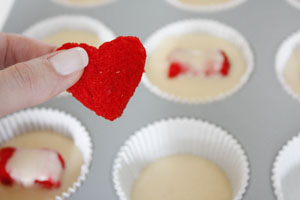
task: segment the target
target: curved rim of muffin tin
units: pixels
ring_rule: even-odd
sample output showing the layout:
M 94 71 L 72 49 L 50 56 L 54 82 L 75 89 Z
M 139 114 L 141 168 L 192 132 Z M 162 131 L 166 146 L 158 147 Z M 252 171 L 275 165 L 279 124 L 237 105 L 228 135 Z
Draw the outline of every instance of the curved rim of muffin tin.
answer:
M 283 75 L 283 71 L 288 60 L 295 49 L 296 48 L 300 45 L 300 29 L 289 36 L 283 41 L 281 43 L 277 51 L 275 58 L 275 69 L 276 75 L 282 87 L 293 99 L 298 100 L 299 103 L 300 101 L 300 95 L 294 92 L 290 86 L 287 84 Z
M 9 115 L 1 119 L 0 120 L 0 126 L 2 123 L 4 130 L 7 129 L 13 132 L 17 135 L 26 133 L 16 130 L 21 128 L 19 126 L 13 130 L 9 124 L 11 123 L 15 123 L 16 120 L 22 120 L 25 116 L 27 123 L 24 123 L 22 129 L 28 129 L 28 124 L 30 120 L 32 120 L 31 116 L 27 115 L 33 115 L 38 113 L 41 117 L 47 118 L 49 113 L 55 114 L 67 120 L 72 121 L 85 136 L 87 136 L 88 148 L 88 153 L 87 158 L 81 167 L 81 171 L 79 176 L 75 182 L 65 191 L 61 193 L 61 195 L 55 197 L 55 200 L 63 200 L 73 195 L 82 185 L 86 179 L 90 170 L 93 158 L 93 149 L 94 147 L 91 136 L 84 125 L 76 118 L 72 115 L 63 111 L 57 109 L 49 108 L 41 107 L 43 108 L 36 108 L 26 109 Z M 35 126 L 36 129 L 49 130 L 49 126 L 43 129 L 43 125 L 47 125 L 47 121 L 42 122 L 42 124 L 40 120 Z M 6 133 L 0 136 L 4 138 L 2 142 L 6 141 L 15 136 L 13 135 L 8 136 Z
M 178 0 L 166 0 L 168 3 L 180 9 L 192 12 L 209 13 L 214 12 L 223 11 L 235 8 L 248 1 L 249 0 L 232 0 L 226 3 L 223 3 L 215 5 L 200 6 L 194 5 L 189 5 L 185 3 L 183 3 Z
M 155 48 L 159 43 L 161 39 L 169 35 L 178 27 L 187 26 L 194 27 L 198 26 L 195 31 L 188 30 L 182 29 L 175 35 L 183 35 L 190 32 L 206 32 L 213 35 L 211 30 L 214 29 L 216 33 L 226 31 L 235 36 L 235 40 L 239 37 L 239 43 L 243 46 L 244 54 L 246 61 L 246 71 L 242 77 L 239 83 L 233 88 L 227 92 L 222 93 L 214 97 L 211 97 L 195 99 L 183 98 L 166 92 L 162 90 L 157 86 L 151 83 L 145 72 L 143 73 L 142 82 L 150 91 L 164 99 L 175 102 L 179 103 L 188 104 L 203 104 L 223 100 L 239 91 L 249 80 L 254 69 L 255 61 L 254 54 L 250 44 L 242 34 L 233 28 L 227 25 L 220 22 L 214 20 L 204 19 L 190 19 L 186 20 L 183 20 L 171 23 L 159 29 L 150 35 L 147 39 L 144 44 L 147 51 L 148 57 Z M 229 42 L 235 43 L 233 40 Z M 221 38 L 227 40 L 227 38 Z M 147 61 L 146 63 L 146 69 L 147 67 Z M 201 30 L 197 30 L 197 28 Z
M 82 15 L 58 15 L 58 16 L 47 18 L 43 20 L 37 22 L 31 26 L 26 29 L 22 34 L 31 38 L 40 39 L 44 37 L 61 29 L 68 28 L 74 28 L 79 29 L 90 30 L 98 35 L 98 36 L 102 43 L 113 40 L 116 37 L 114 32 L 106 25 L 100 21 L 94 18 L 88 16 Z M 56 97 L 66 97 L 71 96 L 68 92 L 63 92 Z
M 250 162 L 245 150 L 242 145 L 235 137 L 220 126 L 215 125 L 215 124 L 205 120 L 197 119 L 193 117 L 172 117 L 163 119 L 153 122 L 141 127 L 139 130 L 135 131 L 132 135 L 128 137 L 120 148 L 113 162 L 112 171 L 112 180 L 114 188 L 119 200 L 130 200 L 127 199 L 123 190 L 120 184 L 120 180 L 118 175 L 119 169 L 121 165 L 120 163 L 122 159 L 122 155 L 124 150 L 128 143 L 135 139 L 139 135 L 143 134 L 143 132 L 151 127 L 157 126 L 163 123 L 178 121 L 189 122 L 201 123 L 201 124 L 210 126 L 215 129 L 219 130 L 228 137 L 234 142 L 243 160 L 243 164 L 245 173 L 245 176 L 242 183 L 242 186 L 237 194 L 232 200 L 242 200 L 246 192 L 249 185 L 250 177 Z
M 78 9 L 83 8 L 83 9 L 86 8 L 97 7 L 104 6 L 108 4 L 116 2 L 118 0 L 107 0 L 104 2 L 98 1 L 100 2 L 94 1 L 96 2 L 82 3 L 77 3 L 79 4 L 69 2 L 66 0 L 50 0 L 54 3 L 65 7 L 76 8 Z
M 274 193 L 277 199 L 278 200 L 284 200 L 284 198 L 283 193 L 281 189 L 279 177 L 277 171 L 278 166 L 280 165 L 280 161 L 281 157 L 285 154 L 285 152 L 289 147 L 295 143 L 299 143 L 300 141 L 300 133 L 296 136 L 295 136 L 291 139 L 279 150 L 273 163 L 272 174 L 271 179 Z
M 300 2 L 296 0 L 286 0 L 291 6 L 295 8 L 300 10 Z

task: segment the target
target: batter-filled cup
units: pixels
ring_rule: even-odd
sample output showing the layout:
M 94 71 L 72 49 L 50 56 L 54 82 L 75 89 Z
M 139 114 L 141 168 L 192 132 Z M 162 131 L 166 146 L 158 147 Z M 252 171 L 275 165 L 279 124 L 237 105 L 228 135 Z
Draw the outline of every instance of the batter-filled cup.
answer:
M 277 76 L 281 84 L 286 92 L 299 101 L 300 101 L 300 69 L 299 65 L 300 59 L 300 31 L 298 31 L 283 41 L 279 48 L 276 55 L 275 62 L 275 68 Z
M 53 2 L 61 5 L 64 6 L 76 8 L 88 8 L 98 6 L 102 6 L 107 4 L 112 3 L 117 0 L 52 0 Z
M 140 178 L 143 174 L 152 164 L 165 158 L 170 159 L 177 159 L 176 156 L 194 156 L 203 158 L 217 166 L 221 169 L 228 178 L 232 191 L 232 200 L 241 200 L 247 188 L 249 177 L 249 165 L 244 151 L 236 139 L 222 129 L 212 124 L 200 120 L 184 118 L 176 118 L 174 119 L 162 120 L 149 125 L 138 131 L 128 139 L 120 149 L 113 166 L 113 181 L 115 189 L 120 200 L 132 200 L 134 196 L 136 186 Z M 178 167 L 175 163 L 171 169 Z M 148 187 L 149 190 L 157 184 Z M 162 191 L 168 193 L 173 193 L 170 191 Z M 157 180 L 158 185 L 161 180 Z M 175 182 L 179 182 L 182 180 L 177 180 Z M 190 188 L 185 188 L 189 191 Z
M 75 118 L 70 115 L 60 111 L 51 109 L 42 108 L 40 109 L 31 109 L 15 113 L 0 120 L 0 148 L 11 147 L 25 149 L 48 149 L 57 151 L 63 157 L 65 164 L 65 168 L 61 180 L 60 187 L 49 190 L 42 188 L 25 188 L 15 183 L 13 186 L 0 185 L 0 195 L 2 200 L 29 199 L 34 199 L 47 200 L 52 199 L 61 200 L 69 197 L 78 190 L 86 178 L 92 159 L 92 155 L 93 151 L 91 138 L 85 127 Z
M 43 21 L 38 22 L 25 30 L 23 34 L 28 37 L 40 40 L 44 42 L 58 46 L 58 47 L 67 42 L 84 43 L 94 46 L 98 48 L 102 43 L 115 39 L 114 33 L 105 25 L 101 22 L 93 18 L 87 16 L 75 15 L 62 15 L 43 20 Z M 60 96 L 70 96 L 67 92 L 63 92 Z
M 293 200 L 300 199 L 300 193 L 299 189 L 300 181 L 300 156 L 298 153 L 300 150 L 300 136 L 298 135 L 290 140 L 286 145 L 282 147 L 277 156 L 273 165 L 272 176 L 272 180 L 274 192 L 277 200 Z
M 195 12 L 214 12 L 226 10 L 234 8 L 246 2 L 248 0 L 166 0 L 167 2 L 176 7 L 183 10 Z
M 208 103 L 214 101 L 223 99 L 238 91 L 248 80 L 254 67 L 254 57 L 249 44 L 241 34 L 232 28 L 218 22 L 208 20 L 193 19 L 173 23 L 162 28 L 155 32 L 146 40 L 145 45 L 148 54 L 145 71 L 142 81 L 147 88 L 157 95 L 169 100 L 177 102 L 197 104 L 198 103 Z M 179 71 L 178 72 L 177 60 L 187 66 Z M 174 78 L 174 74 L 184 72 L 185 69 L 187 72 Z M 202 66 L 207 66 L 206 71 L 200 71 Z M 189 69 L 189 65 L 194 65 L 192 69 Z M 212 75 L 206 79 L 206 74 Z M 215 75 L 215 71 L 219 73 Z M 225 68 L 226 66 L 231 68 Z

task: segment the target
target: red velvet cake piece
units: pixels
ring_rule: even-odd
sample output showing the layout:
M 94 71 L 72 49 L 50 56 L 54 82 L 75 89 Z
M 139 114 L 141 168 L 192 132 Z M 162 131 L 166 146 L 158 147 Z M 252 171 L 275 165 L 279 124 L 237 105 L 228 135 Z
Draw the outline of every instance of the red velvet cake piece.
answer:
M 46 149 L 23 149 L 12 147 L 6 147 L 1 149 L 0 150 L 0 183 L 5 184 L 3 185 L 11 186 L 15 183 L 20 185 L 24 187 L 31 187 L 35 185 L 38 185 L 46 189 L 60 188 L 61 183 L 60 181 L 62 173 L 65 168 L 65 162 L 62 156 L 57 152 L 52 150 Z
M 176 78 L 180 75 L 183 75 L 187 77 L 202 77 L 219 76 L 225 77 L 229 75 L 230 67 L 230 63 L 228 57 L 224 51 L 216 49 L 210 50 L 196 50 L 176 49 L 169 57 L 169 63 L 170 61 L 168 72 L 168 78 L 172 79 Z
M 182 64 L 179 62 L 172 62 L 170 65 L 168 75 L 169 78 L 174 78 L 180 75 L 181 74 L 183 74 L 187 72 L 187 68 Z
M 110 120 L 114 120 L 122 115 L 123 111 L 128 103 L 140 81 L 143 73 L 146 59 L 146 52 L 141 42 L 137 37 L 128 36 L 126 37 L 119 37 L 114 40 L 102 44 L 99 49 L 85 44 L 67 43 L 57 50 L 68 49 L 75 47 L 81 47 L 85 49 L 89 56 L 89 64 L 85 69 L 81 78 L 77 83 L 67 90 L 69 92 L 84 105 L 95 112 L 98 115 Z

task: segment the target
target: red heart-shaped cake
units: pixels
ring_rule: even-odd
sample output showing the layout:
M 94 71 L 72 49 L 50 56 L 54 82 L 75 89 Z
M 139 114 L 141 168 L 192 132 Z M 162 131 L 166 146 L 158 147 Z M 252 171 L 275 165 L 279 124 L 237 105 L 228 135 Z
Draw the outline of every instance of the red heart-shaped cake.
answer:
M 134 92 L 140 81 L 143 73 L 146 59 L 146 53 L 145 49 L 140 41 L 137 37 L 128 36 L 126 37 L 119 37 L 114 40 L 102 44 L 98 49 L 89 45 L 85 44 L 67 43 L 62 46 L 58 50 L 68 49 L 76 47 L 80 47 L 85 49 L 89 56 L 89 64 L 85 69 L 81 78 L 77 83 L 67 90 L 69 92 L 84 105 L 95 112 L 97 114 L 109 120 L 113 120 L 121 116 L 130 98 L 133 96 Z

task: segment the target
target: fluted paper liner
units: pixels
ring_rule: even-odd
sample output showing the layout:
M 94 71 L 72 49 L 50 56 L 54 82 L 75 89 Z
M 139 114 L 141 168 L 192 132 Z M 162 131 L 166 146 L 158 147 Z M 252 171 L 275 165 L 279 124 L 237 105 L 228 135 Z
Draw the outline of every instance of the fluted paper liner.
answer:
M 272 174 L 272 180 L 273 184 L 274 192 L 278 200 L 298 200 L 300 197 L 300 192 L 299 188 L 300 184 L 300 153 L 299 155 L 300 149 L 300 134 L 290 140 L 279 152 L 277 156 L 273 165 Z
M 53 34 L 60 30 L 68 28 L 73 29 L 81 29 L 86 31 L 90 31 L 97 34 L 100 40 L 104 43 L 115 39 L 115 34 L 105 25 L 101 22 L 93 18 L 87 16 L 79 15 L 61 15 L 55 17 L 49 18 L 42 21 L 38 22 L 27 29 L 23 34 L 28 37 L 36 39 L 42 39 L 49 35 Z M 66 96 L 71 96 L 68 92 L 63 92 L 59 97 Z
M 148 56 L 151 56 L 151 54 L 156 48 L 164 38 L 171 36 L 180 36 L 189 34 L 194 33 L 206 33 L 226 40 L 230 42 L 241 50 L 243 56 L 246 62 L 246 72 L 242 77 L 240 81 L 232 90 L 225 92 L 213 97 L 195 99 L 188 98 L 184 98 L 173 95 L 161 90 L 159 87 L 151 83 L 147 76 L 146 71 L 143 75 L 142 81 L 145 86 L 152 92 L 157 95 L 165 99 L 176 102 L 192 104 L 209 103 L 215 101 L 224 99 L 232 95 L 236 92 L 241 89 L 248 80 L 253 70 L 254 66 L 254 57 L 249 44 L 243 36 L 239 32 L 228 26 L 218 22 L 211 20 L 193 19 L 176 22 L 171 24 L 170 24 L 155 32 L 146 40 L 145 45 L 147 52 Z
M 191 5 L 187 3 L 184 3 L 178 0 L 165 0 L 169 3 L 174 6 L 178 8 L 186 11 L 197 12 L 201 12 L 205 13 L 214 12 L 232 9 L 246 2 L 248 0 L 232 0 L 228 2 L 222 3 L 218 3 L 215 5 Z
M 84 163 L 81 168 L 81 173 L 77 180 L 68 190 L 64 192 L 59 196 L 56 197 L 55 200 L 63 200 L 69 197 L 79 189 L 88 174 L 93 152 L 91 139 L 85 127 L 75 118 L 70 115 L 60 111 L 51 109 L 41 108 L 43 109 L 30 109 L 23 111 L 21 111 L 6 117 L 0 120 L 0 144 L 18 135 L 36 131 L 53 131 L 53 132 L 65 135 L 73 139 L 74 144 L 79 148 L 82 154 L 84 161 Z
M 231 183 L 233 190 L 233 200 L 241 200 L 248 184 L 249 174 L 249 165 L 244 151 L 238 141 L 225 131 L 214 125 L 200 120 L 184 118 L 178 118 L 174 119 L 162 120 L 143 128 L 130 137 L 121 148 L 114 163 L 113 170 L 113 181 L 115 189 L 120 200 L 130 200 L 131 192 L 133 184 L 138 177 L 141 170 L 149 164 L 160 158 L 176 154 L 191 154 L 201 156 L 211 161 L 221 167 L 228 177 Z
M 294 33 L 282 42 L 277 52 L 275 60 L 275 68 L 277 76 L 281 84 L 285 91 L 295 99 L 298 99 L 296 100 L 300 101 L 300 95 L 294 92 L 290 86 L 286 82 L 284 76 L 283 77 L 283 72 L 285 68 L 287 62 L 290 57 L 294 51 L 300 44 L 300 31 L 299 31 L 295 33 Z

